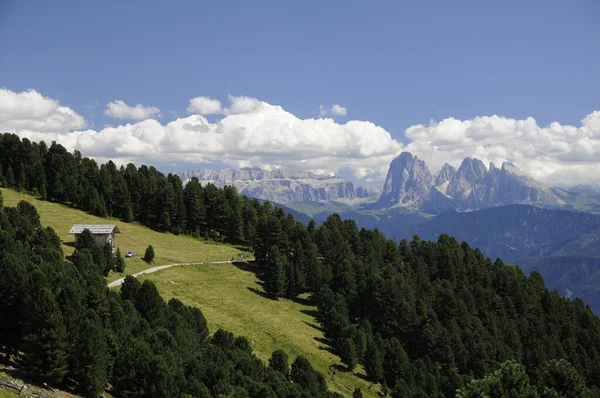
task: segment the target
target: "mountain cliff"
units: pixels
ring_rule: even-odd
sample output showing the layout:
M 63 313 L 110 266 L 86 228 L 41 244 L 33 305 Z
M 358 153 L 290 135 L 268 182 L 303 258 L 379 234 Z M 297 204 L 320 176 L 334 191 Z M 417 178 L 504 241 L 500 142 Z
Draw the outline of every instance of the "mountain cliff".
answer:
M 382 193 L 378 201 L 371 208 L 393 208 L 402 207 L 408 210 L 434 214 L 438 214 L 444 211 L 470 211 L 514 204 L 528 204 L 547 207 L 559 207 L 592 211 L 600 210 L 600 196 L 594 196 L 592 188 L 580 187 L 570 192 L 559 188 L 551 188 L 534 179 L 511 163 L 505 161 L 499 169 L 492 162 L 487 168 L 481 160 L 474 158 L 465 158 L 458 169 L 446 163 L 435 177 L 431 174 L 425 162 L 407 152 L 403 152 L 391 162 Z
M 211 170 L 208 169 L 190 170 L 177 174 L 185 181 L 195 177 L 203 184 L 211 183 L 218 187 L 229 185 L 235 186 L 240 193 L 247 196 L 282 204 L 295 201 L 326 202 L 336 201 L 348 204 L 356 204 L 376 201 L 380 193 L 377 184 L 370 184 L 363 187 L 355 188 L 353 182 L 338 177 L 308 172 L 278 169 L 270 171 L 255 167 L 251 168 Z

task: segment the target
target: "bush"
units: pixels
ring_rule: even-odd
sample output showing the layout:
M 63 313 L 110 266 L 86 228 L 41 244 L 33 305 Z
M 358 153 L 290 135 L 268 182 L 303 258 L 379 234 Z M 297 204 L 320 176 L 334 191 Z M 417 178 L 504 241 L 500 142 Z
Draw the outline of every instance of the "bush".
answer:
M 152 246 L 153 245 L 149 245 L 145 252 L 144 259 L 147 263 L 151 263 L 153 260 L 155 256 L 154 250 Z

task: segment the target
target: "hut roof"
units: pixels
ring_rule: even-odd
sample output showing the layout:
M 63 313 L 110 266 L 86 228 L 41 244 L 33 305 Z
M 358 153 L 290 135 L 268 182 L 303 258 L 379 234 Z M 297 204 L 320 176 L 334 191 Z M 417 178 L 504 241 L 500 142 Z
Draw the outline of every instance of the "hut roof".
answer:
M 116 233 L 120 233 L 120 232 L 117 226 L 113 224 L 74 224 L 68 234 L 82 234 L 83 230 L 87 229 L 93 234 L 109 234 L 113 232 Z

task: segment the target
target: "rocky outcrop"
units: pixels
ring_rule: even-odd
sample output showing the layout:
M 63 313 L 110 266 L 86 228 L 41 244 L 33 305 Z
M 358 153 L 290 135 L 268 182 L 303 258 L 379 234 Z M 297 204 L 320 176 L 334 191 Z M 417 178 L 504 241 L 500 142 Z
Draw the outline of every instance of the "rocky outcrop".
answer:
M 437 214 L 446 211 L 468 211 L 512 204 L 529 204 L 551 206 L 560 206 L 566 203 L 570 194 L 565 191 L 558 192 L 556 188 L 550 188 L 532 178 L 509 162 L 503 163 L 500 169 L 491 162 L 488 169 L 480 159 L 466 157 L 457 170 L 448 164 L 444 165 L 434 180 L 425 163 L 408 152 L 404 152 L 391 162 L 382 194 L 376 205 L 380 208 L 405 207 L 412 210 L 433 214 Z
M 410 209 L 417 210 L 428 200 L 431 189 L 433 186 L 433 177 L 426 165 L 425 162 L 408 152 L 402 152 L 398 157 L 393 160 L 389 168 L 387 176 L 377 206 L 386 208 L 395 207 L 406 207 Z
M 375 185 L 355 189 L 353 182 L 338 177 L 302 171 L 297 171 L 278 169 L 270 171 L 255 167 L 250 168 L 211 170 L 206 169 L 194 170 L 189 170 L 179 174 L 184 182 L 194 177 L 198 178 L 202 184 L 211 183 L 218 187 L 229 185 L 235 186 L 240 193 L 249 197 L 261 199 L 283 204 L 295 201 L 303 201 L 324 202 L 337 201 L 349 204 L 355 204 L 376 201 L 380 194 Z

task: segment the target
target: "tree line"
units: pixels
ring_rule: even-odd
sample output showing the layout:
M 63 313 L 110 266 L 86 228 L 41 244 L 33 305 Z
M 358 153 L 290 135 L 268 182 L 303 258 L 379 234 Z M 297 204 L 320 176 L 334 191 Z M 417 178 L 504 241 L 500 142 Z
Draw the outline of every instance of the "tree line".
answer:
M 165 302 L 152 282 L 146 280 L 142 283 L 131 276 L 127 277 L 119 293 L 108 289 L 104 277 L 107 263 L 116 261 L 114 256 L 109 260 L 103 249 L 97 247 L 93 237 L 87 230 L 81 235 L 70 261 L 65 260 L 60 245 L 60 239 L 52 229 L 40 225 L 39 216 L 32 204 L 22 201 L 15 207 L 3 207 L 0 193 L 0 327 L 0 351 L 36 376 L 52 385 L 90 397 L 97 397 L 108 385 L 114 397 L 211 397 L 224 396 L 247 397 L 335 397 L 340 395 L 329 392 L 323 375 L 314 370 L 306 358 L 299 356 L 290 364 L 287 355 L 281 350 L 275 351 L 267 366 L 253 354 L 251 345 L 245 338 L 220 329 L 210 337 L 206 319 L 198 308 L 185 305 L 175 298 Z
M 414 396 L 473 396 L 498 391 L 517 381 L 541 396 L 582 396 L 573 390 L 600 396 L 600 321 L 581 300 L 571 301 L 547 289 L 539 273 L 534 272 L 528 277 L 517 267 L 484 257 L 480 251 L 443 234 L 436 242 L 422 241 L 417 235 L 410 241 L 391 241 L 377 230 L 359 229 L 355 222 L 332 215 L 319 227 L 313 221 L 305 226 L 279 208 L 239 195 L 233 187 L 218 189 L 210 184 L 203 186 L 193 178 L 184 188 L 176 175 L 164 176 L 152 167 L 128 165 L 119 169 L 110 162 L 100 167 L 77 152 L 70 154 L 59 145 L 34 144 L 14 136 L 0 136 L 0 156 L 4 182 L 14 187 L 38 192 L 42 198 L 58 201 L 92 212 L 100 211 L 129 220 L 133 219 L 157 229 L 244 244 L 252 250 L 262 270 L 265 290 L 274 298 L 293 298 L 302 293 L 311 293 L 318 307 L 318 317 L 328 342 L 351 372 L 360 363 L 371 381 L 381 383 L 385 392 L 395 397 Z M 72 172 L 50 179 L 54 164 L 71 164 Z M 39 159 L 22 167 L 13 159 Z M 78 187 L 94 187 L 99 194 L 77 194 L 86 190 Z M 27 179 L 32 168 L 37 170 L 36 179 Z M 56 192 L 71 192 L 68 200 Z M 65 189 L 67 179 L 73 188 Z

